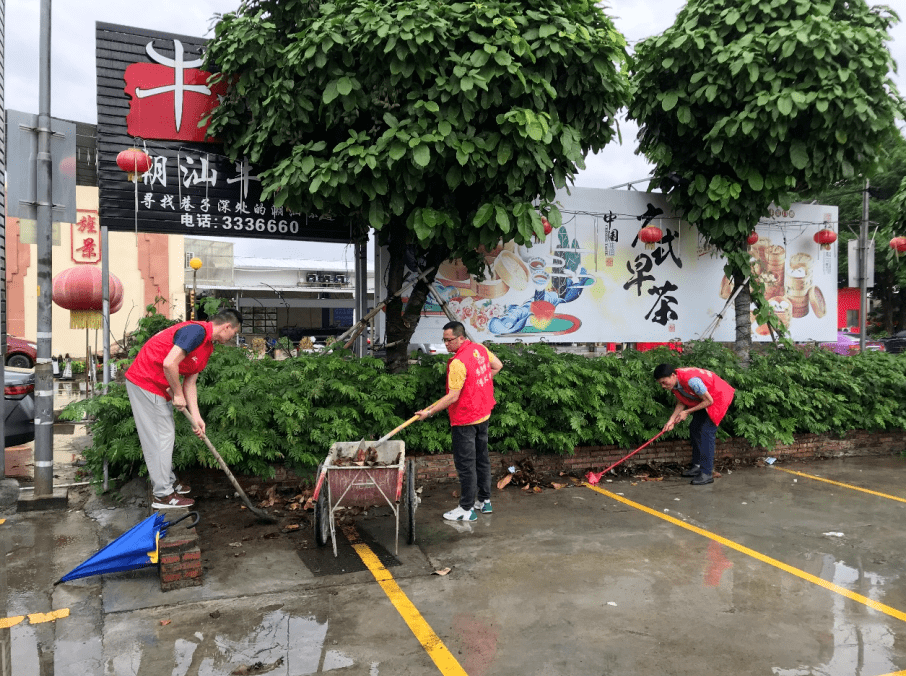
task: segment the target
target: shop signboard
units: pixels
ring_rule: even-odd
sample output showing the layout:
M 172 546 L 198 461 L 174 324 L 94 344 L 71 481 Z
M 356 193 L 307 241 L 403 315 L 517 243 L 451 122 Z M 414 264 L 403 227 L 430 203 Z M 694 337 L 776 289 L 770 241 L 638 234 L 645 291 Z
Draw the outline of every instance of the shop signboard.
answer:
M 329 217 L 296 213 L 263 200 L 257 169 L 246 161 L 230 162 L 220 142 L 207 136 L 204 121 L 226 91 L 224 83 L 210 83 L 210 73 L 202 70 L 204 39 L 98 22 L 96 26 L 97 69 L 99 217 L 110 230 L 150 232 L 195 236 L 267 238 L 346 243 L 351 240 L 349 225 Z M 133 146 L 149 154 L 152 168 L 134 184 L 116 163 L 118 153 Z

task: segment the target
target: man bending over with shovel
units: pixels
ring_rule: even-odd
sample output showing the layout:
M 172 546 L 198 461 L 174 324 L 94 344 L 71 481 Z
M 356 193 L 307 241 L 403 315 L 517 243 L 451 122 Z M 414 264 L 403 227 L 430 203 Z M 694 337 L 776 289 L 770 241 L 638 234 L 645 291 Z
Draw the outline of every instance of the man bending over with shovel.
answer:
M 416 413 L 421 420 L 449 407 L 454 462 L 460 482 L 460 505 L 443 515 L 445 519 L 453 521 L 477 521 L 476 510 L 483 513 L 491 513 L 491 471 L 488 453 L 488 422 L 495 402 L 494 395 L 493 378 L 502 368 L 502 362 L 482 345 L 468 340 L 461 322 L 449 322 L 443 328 L 443 340 L 448 352 L 454 355 L 447 363 L 447 394 L 435 404 Z
M 183 497 L 190 489 L 176 481 L 172 460 L 175 435 L 174 407 L 180 410 L 187 409 L 192 416 L 196 435 L 203 439 L 205 424 L 198 409 L 196 383 L 198 374 L 204 369 L 213 350 L 213 343 L 227 343 L 236 335 L 241 325 L 241 316 L 236 309 L 222 309 L 208 322 L 181 322 L 162 331 L 150 338 L 143 346 L 125 375 L 127 390 L 153 492 L 152 509 L 184 508 L 194 506 L 194 500 Z
M 713 372 L 697 368 L 675 368 L 668 364 L 659 364 L 654 371 L 654 377 L 662 388 L 672 391 L 677 400 L 673 413 L 663 428 L 665 432 L 673 429 L 675 425 L 685 420 L 691 412 L 690 437 L 692 448 L 692 466 L 681 473 L 685 477 L 692 477 L 691 485 L 703 485 L 713 483 L 713 471 L 716 431 L 734 397 L 735 389 Z

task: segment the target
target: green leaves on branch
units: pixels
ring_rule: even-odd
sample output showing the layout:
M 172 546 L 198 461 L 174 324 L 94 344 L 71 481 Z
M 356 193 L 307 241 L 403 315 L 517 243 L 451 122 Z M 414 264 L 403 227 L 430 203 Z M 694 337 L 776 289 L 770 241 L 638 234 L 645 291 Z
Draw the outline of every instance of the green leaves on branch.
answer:
M 478 244 L 493 246 L 503 236 L 524 243 L 535 231 L 529 210 L 516 214 L 517 206 L 534 203 L 546 211 L 558 187 L 568 185 L 587 153 L 601 149 L 616 135 L 616 114 L 629 98 L 625 41 L 602 10 L 590 2 L 544 3 L 539 0 L 488 0 L 481 3 L 437 3 L 432 0 L 406 0 L 378 6 L 366 0 L 337 0 L 331 3 L 292 3 L 258 0 L 222 17 L 208 46 L 207 61 L 230 74 L 232 87 L 211 118 L 210 132 L 223 140 L 231 158 L 247 157 L 257 162 L 264 192 L 281 205 L 303 213 L 326 213 L 388 233 L 390 221 L 405 225 L 407 235 L 421 247 L 451 242 L 450 255 L 459 255 Z M 481 228 L 458 229 L 461 223 L 472 223 L 482 202 L 493 202 L 506 212 L 481 219 Z

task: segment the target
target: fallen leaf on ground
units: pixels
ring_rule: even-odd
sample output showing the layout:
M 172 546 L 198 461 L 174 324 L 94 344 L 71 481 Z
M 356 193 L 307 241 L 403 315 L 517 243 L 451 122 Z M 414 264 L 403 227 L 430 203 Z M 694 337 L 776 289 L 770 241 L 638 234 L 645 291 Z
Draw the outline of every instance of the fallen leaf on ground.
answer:
M 296 530 L 300 528 L 299 524 L 289 524 L 291 525 L 287 525 L 284 529 L 286 531 Z
M 645 481 L 663 481 L 663 477 L 646 477 L 641 480 Z
M 565 484 L 562 484 L 554 482 L 550 485 L 556 490 L 559 490 L 565 487 Z
M 232 542 L 234 543 L 229 543 L 228 547 L 229 546 L 234 547 L 240 547 L 242 546 L 242 542 Z
M 448 567 L 447 567 L 445 568 L 444 568 L 433 571 L 433 574 L 441 576 L 444 576 L 450 573 L 452 569 Z
M 451 495 L 455 498 L 460 496 L 459 495 L 458 491 L 453 491 Z
M 497 486 L 498 489 L 501 490 L 507 486 L 511 482 L 512 478 L 512 474 L 508 474 L 498 481 Z
M 162 620 L 160 621 L 160 625 L 163 626 L 169 625 L 171 622 L 172 621 L 168 619 L 166 620 Z
M 300 503 L 292 503 L 287 506 L 287 510 L 293 511 L 298 510 L 302 507 Z
M 539 486 L 534 486 L 533 491 L 536 493 L 541 493 L 543 489 Z
M 531 487 L 530 486 L 529 484 L 525 484 L 522 488 L 521 490 L 525 491 L 529 491 Z

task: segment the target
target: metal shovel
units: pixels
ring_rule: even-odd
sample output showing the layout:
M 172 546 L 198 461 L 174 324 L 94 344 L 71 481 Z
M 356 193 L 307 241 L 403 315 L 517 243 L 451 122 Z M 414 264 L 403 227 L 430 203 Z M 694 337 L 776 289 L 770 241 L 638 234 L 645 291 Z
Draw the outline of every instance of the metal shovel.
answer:
M 201 433 L 201 437 L 209 450 L 218 462 L 249 511 L 261 519 L 273 523 L 277 523 L 278 519 L 265 511 L 252 505 L 248 497 L 238 482 L 221 456 L 204 433 Z M 184 408 L 182 411 L 188 419 L 194 430 L 196 430 L 192 417 L 188 410 Z

